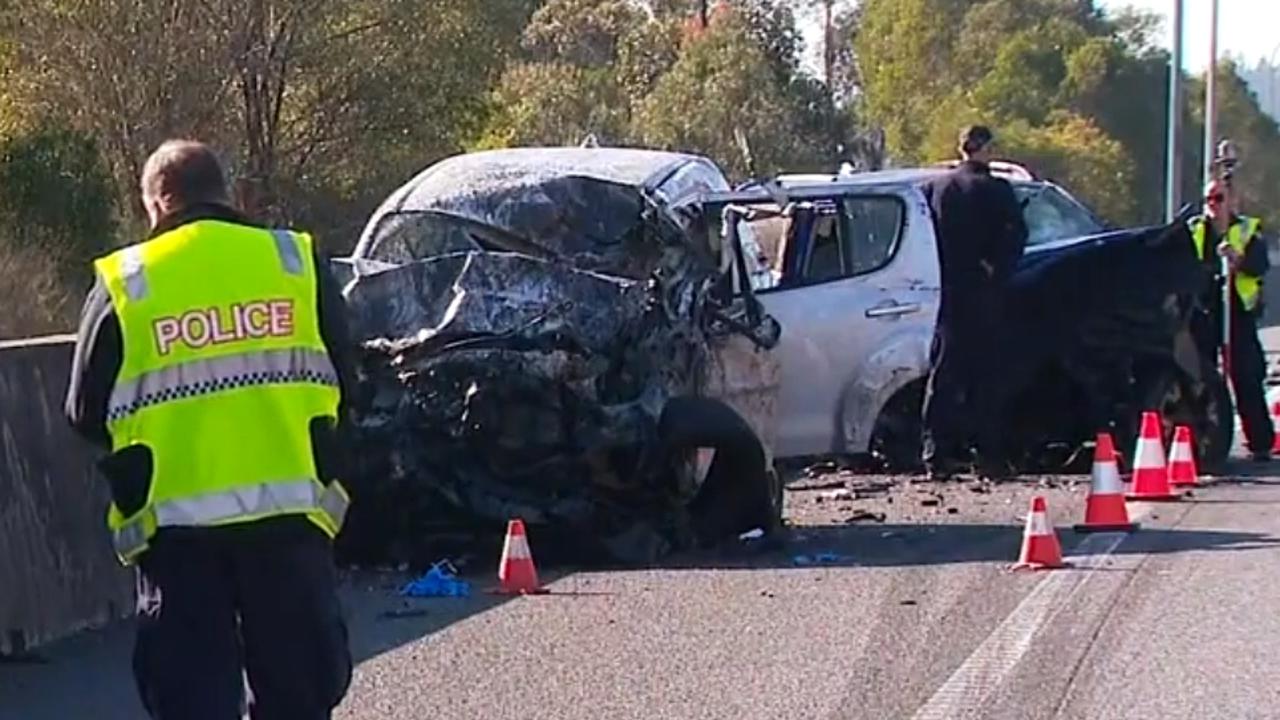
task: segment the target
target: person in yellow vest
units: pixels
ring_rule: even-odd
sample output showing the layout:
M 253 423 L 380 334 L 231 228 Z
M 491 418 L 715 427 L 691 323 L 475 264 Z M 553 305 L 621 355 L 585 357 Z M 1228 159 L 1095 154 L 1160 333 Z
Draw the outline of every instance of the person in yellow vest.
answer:
M 210 147 L 193 141 L 168 141 L 149 156 L 141 176 L 141 195 L 152 229 L 148 238 L 94 261 L 95 283 L 85 302 L 69 382 L 65 413 L 75 430 L 105 452 L 99 464 L 111 490 L 107 524 L 118 558 L 137 570 L 138 622 L 133 664 L 138 692 L 149 715 L 160 720 L 239 720 L 247 703 L 253 720 L 328 718 L 349 688 L 352 666 L 346 625 L 338 598 L 332 544 L 343 523 L 349 499 L 341 483 L 345 452 L 344 390 L 352 385 L 350 350 L 340 294 L 308 233 L 259 227 L 233 209 L 225 170 Z
M 1204 213 L 1189 222 L 1197 255 L 1214 277 L 1213 296 L 1205 303 L 1210 307 L 1214 337 L 1221 337 L 1222 257 L 1227 260 L 1233 275 L 1230 322 L 1231 331 L 1229 365 L 1231 382 L 1248 449 L 1256 461 L 1270 461 L 1276 431 L 1265 398 L 1265 361 L 1257 331 L 1257 324 L 1262 312 L 1262 283 L 1271 266 L 1259 219 L 1233 212 L 1235 205 L 1230 184 L 1216 179 L 1206 186 L 1204 197 Z

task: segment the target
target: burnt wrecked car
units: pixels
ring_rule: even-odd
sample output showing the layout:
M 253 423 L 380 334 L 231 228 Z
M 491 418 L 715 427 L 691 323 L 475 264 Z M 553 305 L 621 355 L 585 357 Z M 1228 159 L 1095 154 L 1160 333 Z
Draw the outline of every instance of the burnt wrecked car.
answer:
M 1004 383 L 1010 398 L 1003 424 L 1014 463 L 1023 471 L 1087 470 L 1096 432 L 1109 430 L 1125 453 L 1133 448 L 1142 411 L 1160 410 L 1168 443 L 1178 423 L 1193 428 L 1197 458 L 1209 468 L 1225 459 L 1232 443 L 1232 401 L 1216 365 L 1216 348 L 1201 341 L 1199 299 L 1206 285 L 1184 221 L 1152 227 L 1108 228 L 1063 188 L 1024 172 L 1008 172 L 1030 230 L 1027 248 L 1014 275 L 1004 336 L 989 338 L 1002 351 Z M 920 470 L 921 411 L 940 294 L 940 275 L 935 229 L 920 186 L 944 170 L 937 168 L 909 168 L 856 174 L 784 176 L 708 199 L 708 212 L 718 205 L 734 210 L 732 220 L 763 252 L 761 264 L 771 269 L 766 286 L 756 288 L 762 304 L 784 327 L 779 350 L 783 371 L 776 456 L 802 462 L 816 456 L 845 456 L 872 467 L 908 471 Z
M 751 293 L 754 252 L 704 231 L 720 220 L 701 216 L 700 195 L 729 189 L 720 169 L 704 158 L 664 152 L 608 148 L 528 148 L 460 154 L 429 167 L 387 198 L 370 219 L 351 258 L 343 259 L 350 323 L 361 348 L 360 383 L 353 402 L 360 452 L 352 484 L 353 508 L 340 550 L 349 561 L 422 561 L 500 541 L 506 521 L 521 517 L 541 552 L 553 546 L 579 559 L 646 563 L 678 549 L 709 545 L 757 528 L 772 531 L 781 524 L 781 482 L 773 469 L 772 446 L 780 369 L 773 351 L 781 331 Z

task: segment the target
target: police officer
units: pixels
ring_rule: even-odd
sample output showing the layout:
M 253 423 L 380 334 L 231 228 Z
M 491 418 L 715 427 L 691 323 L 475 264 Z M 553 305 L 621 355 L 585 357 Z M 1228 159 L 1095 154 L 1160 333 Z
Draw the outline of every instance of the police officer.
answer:
M 1007 283 L 1024 249 L 1028 233 L 1021 209 L 1009 182 L 991 175 L 989 163 L 995 137 L 986 126 L 972 126 L 960 133 L 959 148 L 963 161 L 953 170 L 927 184 L 923 190 L 929 204 L 937 238 L 941 273 L 941 300 L 930 360 L 931 368 L 924 404 L 923 461 L 931 477 L 946 478 L 963 468 L 971 432 L 978 440 L 980 474 L 993 479 L 1010 475 L 1000 424 L 1004 402 L 998 348 Z
M 1257 333 L 1257 322 L 1262 310 L 1262 281 L 1270 266 L 1266 244 L 1262 237 L 1259 219 L 1233 212 L 1236 206 L 1230 182 L 1219 178 L 1207 184 L 1204 195 L 1204 212 L 1189 222 L 1197 255 L 1213 278 L 1212 296 L 1206 298 L 1204 305 L 1211 309 L 1206 318 L 1212 323 L 1211 337 L 1221 337 L 1221 312 L 1224 279 L 1220 270 L 1224 258 L 1233 276 L 1233 290 L 1230 294 L 1230 334 L 1229 373 L 1248 448 L 1254 460 L 1270 461 L 1275 432 L 1265 397 L 1264 384 L 1266 371 L 1264 357 Z
M 343 389 L 351 381 L 341 300 L 307 233 L 259 228 L 232 208 L 224 169 L 208 146 L 191 141 L 168 141 L 146 160 L 140 190 L 152 229 L 147 239 L 94 261 L 96 281 L 84 305 L 65 411 L 74 429 L 105 452 L 99 464 L 112 492 L 107 522 L 120 560 L 137 568 L 138 622 L 133 666 L 138 692 L 150 716 L 162 720 L 239 720 L 245 699 L 243 671 L 251 686 L 253 720 L 326 719 L 348 689 L 352 666 L 345 624 L 337 596 L 331 542 L 341 528 L 348 500 L 340 481 Z

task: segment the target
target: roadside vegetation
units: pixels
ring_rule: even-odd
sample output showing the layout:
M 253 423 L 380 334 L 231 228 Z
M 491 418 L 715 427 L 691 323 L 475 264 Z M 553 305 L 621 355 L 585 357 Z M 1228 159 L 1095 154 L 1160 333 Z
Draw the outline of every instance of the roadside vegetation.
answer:
M 1155 20 L 1140 14 L 1104 15 L 1086 0 L 862 0 L 854 9 L 834 0 L 352 0 L 84 0 L 12 0 L 0 8 L 0 307 L 0 338 L 70 330 L 89 279 L 88 259 L 144 232 L 135 181 L 148 151 L 169 135 L 199 136 L 220 146 L 234 170 L 240 195 L 261 219 L 312 229 L 332 252 L 348 249 L 377 202 L 414 172 L 447 155 L 469 150 L 527 144 L 629 144 L 707 153 L 737 181 L 757 172 L 834 170 L 845 159 L 862 169 L 949 159 L 958 126 L 977 119 L 997 127 L 1005 154 L 1061 182 L 1113 223 L 1154 222 L 1162 217 L 1168 54 L 1154 47 Z M 1218 67 L 1222 133 L 1237 141 L 1246 160 L 1240 172 L 1245 207 L 1280 228 L 1280 135 L 1229 61 Z M 1203 78 L 1187 78 L 1184 197 L 1198 194 Z M 818 47 L 806 47 L 801 27 L 817 26 Z

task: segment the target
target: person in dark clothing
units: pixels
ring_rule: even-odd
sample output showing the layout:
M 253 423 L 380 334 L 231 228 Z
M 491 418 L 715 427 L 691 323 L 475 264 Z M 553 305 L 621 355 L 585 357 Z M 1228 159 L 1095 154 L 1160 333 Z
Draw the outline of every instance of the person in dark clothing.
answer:
M 137 560 L 137 630 L 132 666 L 139 695 L 150 716 L 159 720 L 240 720 L 247 704 L 253 720 L 318 720 L 329 717 L 349 687 L 352 670 L 347 628 L 338 596 L 331 538 L 305 513 L 286 510 L 259 514 L 241 509 L 237 521 L 200 523 L 187 518 L 162 522 Z M 120 423 L 116 396 L 126 384 L 121 369 L 138 363 L 139 331 L 151 331 L 133 308 L 132 340 L 101 265 L 82 310 L 64 414 L 75 431 L 105 455 L 98 463 L 110 487 L 113 505 L 125 518 L 143 511 L 160 482 L 179 484 L 204 470 L 193 466 L 165 474 L 151 456 L 163 449 L 140 442 L 113 451 L 113 422 Z M 258 227 L 231 206 L 224 171 L 211 150 L 199 143 L 171 140 L 155 152 L 143 171 L 142 194 L 153 229 L 140 249 L 187 232 L 191 245 L 212 253 L 223 238 L 257 238 L 270 247 L 274 231 Z M 321 483 L 341 477 L 347 462 L 345 404 L 355 375 L 340 291 L 317 250 L 308 253 L 317 288 L 313 300 L 316 322 L 340 392 L 336 423 L 313 422 L 298 429 L 299 435 L 309 438 L 314 469 Z M 260 393 L 270 403 L 274 392 L 318 392 L 316 380 L 242 374 L 231 392 L 219 387 L 186 388 L 184 414 L 201 401 L 207 413 L 219 412 L 218 393 Z M 256 316 L 251 306 L 234 324 L 213 330 L 183 321 L 183 335 L 204 333 L 226 349 L 236 336 L 287 336 L 294 322 L 280 322 L 273 305 Z M 203 439 L 197 447 L 221 453 L 241 453 L 245 437 Z M 243 285 L 254 288 L 234 272 L 207 276 L 216 294 Z M 174 368 L 197 376 L 219 357 L 196 358 Z M 159 262 L 141 271 L 155 289 L 164 287 L 163 266 Z M 278 485 L 257 485 L 240 498 L 262 498 Z M 150 301 L 176 302 L 154 289 Z M 233 360 L 250 363 L 256 355 L 247 351 Z M 271 282 L 278 265 L 258 274 Z M 289 452 L 288 437 L 280 443 L 280 453 Z M 245 694 L 244 675 L 248 678 L 252 703 Z M 199 496 L 188 499 L 194 516 Z M 164 252 L 188 252 L 181 244 Z M 249 423 L 244 436 L 260 431 Z M 195 277 L 206 280 L 197 264 Z M 304 277 L 300 264 L 293 276 Z
M 1270 267 L 1266 243 L 1262 237 L 1260 220 L 1233 212 L 1235 205 L 1230 183 L 1217 179 L 1206 186 L 1204 213 L 1190 221 L 1190 228 L 1199 258 L 1210 281 L 1193 326 L 1204 354 L 1215 354 L 1222 337 L 1222 312 L 1224 288 L 1223 260 L 1229 266 L 1234 290 L 1230 293 L 1230 338 L 1227 368 L 1249 451 L 1256 461 L 1270 461 L 1275 440 L 1275 429 L 1265 398 L 1264 385 L 1266 370 L 1264 355 L 1257 333 L 1257 323 L 1263 312 L 1262 281 Z
M 931 369 L 923 409 L 923 461 L 930 476 L 945 478 L 963 469 L 970 454 L 971 434 L 978 442 L 980 474 L 991 478 L 1007 477 L 1009 469 L 1000 427 L 1005 399 L 1000 368 L 1000 335 L 1007 284 L 1025 246 L 1028 232 L 1019 203 L 1008 181 L 992 176 L 988 163 L 995 138 L 988 128 L 976 125 L 962 132 L 959 143 L 963 161 L 953 170 L 923 187 L 935 227 L 941 272 L 941 303 L 930 356 Z

